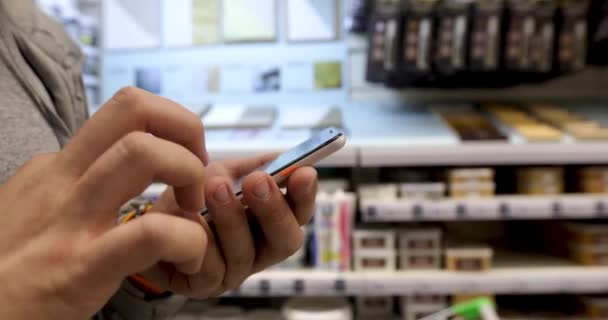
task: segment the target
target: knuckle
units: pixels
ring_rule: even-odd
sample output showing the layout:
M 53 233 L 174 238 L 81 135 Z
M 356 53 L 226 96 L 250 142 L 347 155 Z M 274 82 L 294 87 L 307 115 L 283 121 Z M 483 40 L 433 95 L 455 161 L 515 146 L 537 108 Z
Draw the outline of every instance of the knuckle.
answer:
M 147 146 L 149 135 L 142 132 L 133 132 L 128 134 L 118 142 L 117 147 L 122 157 L 126 159 L 133 159 L 137 158 L 141 156 L 145 153 Z
M 164 232 L 167 230 L 168 226 L 166 221 L 159 221 L 159 217 L 155 215 L 149 215 L 141 219 L 141 224 L 139 230 L 140 234 L 139 240 L 143 242 L 156 247 L 156 244 L 161 244 L 164 242 L 162 240 Z

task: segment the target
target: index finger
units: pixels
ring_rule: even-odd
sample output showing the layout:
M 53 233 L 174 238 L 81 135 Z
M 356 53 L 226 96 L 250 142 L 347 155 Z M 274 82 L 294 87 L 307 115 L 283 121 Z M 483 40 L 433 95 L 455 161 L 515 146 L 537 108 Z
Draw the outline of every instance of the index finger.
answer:
M 83 173 L 95 160 L 115 143 L 129 133 L 137 131 L 150 133 L 160 138 L 182 145 L 207 164 L 208 156 L 205 147 L 203 123 L 198 116 L 176 103 L 137 88 L 128 87 L 121 90 L 100 109 L 80 130 L 61 154 L 69 170 L 73 170 L 76 175 Z

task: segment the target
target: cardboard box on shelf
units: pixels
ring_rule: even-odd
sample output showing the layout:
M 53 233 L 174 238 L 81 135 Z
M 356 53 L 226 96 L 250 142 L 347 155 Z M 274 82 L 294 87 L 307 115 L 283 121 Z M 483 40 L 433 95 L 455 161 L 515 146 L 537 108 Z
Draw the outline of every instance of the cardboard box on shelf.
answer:
M 363 230 L 359 229 L 354 231 L 353 236 L 353 241 L 354 245 L 353 248 L 356 254 L 363 250 L 395 250 L 396 235 L 396 231 L 388 229 L 374 229 L 376 230 L 369 229 Z
M 493 250 L 488 247 L 463 247 L 461 248 L 449 248 L 445 249 L 445 261 L 447 270 L 458 271 L 486 271 L 492 269 L 492 264 Z

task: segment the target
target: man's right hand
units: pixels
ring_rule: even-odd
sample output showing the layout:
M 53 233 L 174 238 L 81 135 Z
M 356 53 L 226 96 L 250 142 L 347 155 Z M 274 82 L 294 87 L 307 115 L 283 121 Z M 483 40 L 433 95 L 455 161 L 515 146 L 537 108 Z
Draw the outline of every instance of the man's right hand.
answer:
M 86 319 L 102 307 L 116 291 L 126 275 L 142 271 L 162 261 L 174 265 L 181 274 L 193 274 L 200 270 L 207 246 L 207 235 L 201 224 L 175 215 L 151 213 L 124 225 L 114 226 L 120 206 L 143 191 L 155 177 L 174 187 L 177 206 L 184 212 L 199 212 L 204 206 L 204 184 L 208 157 L 204 145 L 203 127 L 199 117 L 173 102 L 134 88 L 125 88 L 114 96 L 78 133 L 62 152 L 37 157 L 23 166 L 13 178 L 0 188 L 0 212 L 3 216 L 0 237 L 0 281 L 3 285 L 0 295 L 0 319 Z

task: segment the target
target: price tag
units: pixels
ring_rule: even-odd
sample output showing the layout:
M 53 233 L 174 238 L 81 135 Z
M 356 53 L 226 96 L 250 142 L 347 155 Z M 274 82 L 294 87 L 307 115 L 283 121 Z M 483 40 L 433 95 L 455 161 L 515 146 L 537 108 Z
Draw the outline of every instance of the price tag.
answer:
M 593 217 L 597 208 L 594 207 L 594 203 L 591 199 L 583 197 L 571 197 L 562 199 L 563 214 L 569 217 Z
M 433 206 L 434 210 L 433 211 L 433 216 L 438 220 L 446 221 L 451 220 L 456 220 L 457 217 L 456 212 L 456 202 L 449 200 L 444 200 L 442 201 L 434 202 Z
M 303 295 L 306 293 L 305 286 L 305 282 L 302 280 L 295 280 L 294 282 L 293 291 L 295 295 Z
M 501 202 L 499 206 L 499 215 L 504 219 L 509 219 L 511 215 L 511 207 L 509 203 L 507 202 Z
M 608 207 L 606 203 L 604 201 L 600 200 L 596 202 L 595 207 L 596 216 L 602 218 L 608 216 Z
M 559 218 L 563 217 L 563 207 L 561 201 L 554 201 L 552 205 L 552 213 L 555 218 Z
M 261 296 L 265 296 L 269 295 L 271 291 L 271 287 L 270 282 L 269 280 L 264 279 L 259 282 L 259 292 Z
M 460 203 L 456 205 L 456 214 L 459 219 L 466 219 L 468 216 L 468 209 L 467 205 L 463 203 Z
M 468 202 L 468 217 L 476 219 L 496 219 L 498 216 L 499 206 L 498 202 L 492 199 L 475 199 L 477 200 L 472 200 Z
M 425 210 L 423 209 L 425 208 L 422 204 L 416 203 L 418 204 L 414 204 L 412 210 L 413 216 L 415 220 L 423 220 L 424 218 L 424 214 Z
M 413 206 L 411 202 L 397 201 L 387 201 L 385 202 L 379 202 L 376 204 L 377 210 L 377 216 L 379 221 L 409 221 L 413 219 Z
M 346 291 L 346 281 L 343 279 L 336 279 L 334 283 L 334 291 L 335 291 L 337 295 L 345 295 Z
M 313 279 L 308 279 L 306 283 L 306 294 L 310 296 L 322 296 L 335 295 L 335 281 L 331 279 L 323 278 L 317 278 Z

